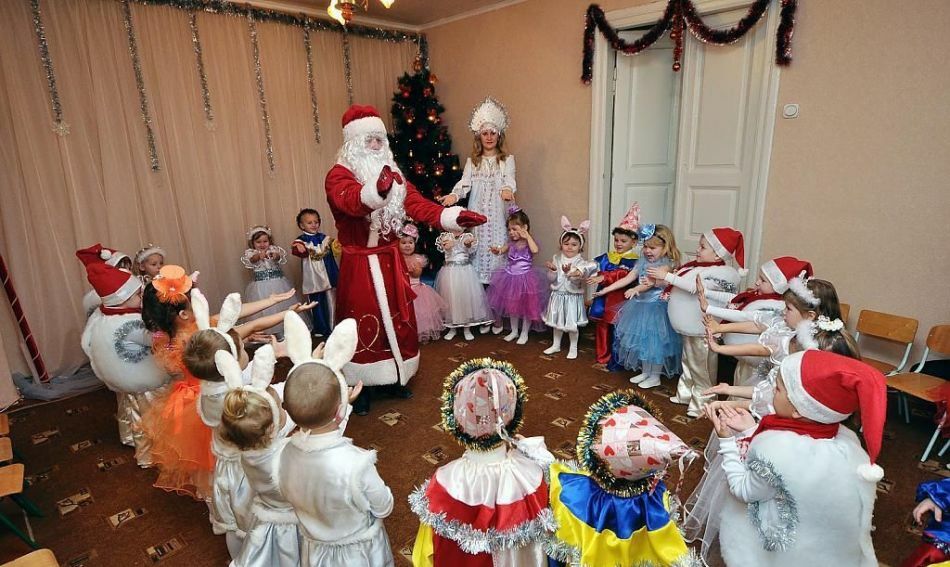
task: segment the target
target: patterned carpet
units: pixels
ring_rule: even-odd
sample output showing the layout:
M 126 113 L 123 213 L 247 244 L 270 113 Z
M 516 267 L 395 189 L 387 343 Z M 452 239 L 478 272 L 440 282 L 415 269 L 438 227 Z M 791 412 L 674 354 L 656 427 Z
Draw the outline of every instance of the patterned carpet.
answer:
M 61 564 L 76 567 L 87 565 L 126 566 L 149 565 L 201 567 L 227 565 L 228 557 L 223 538 L 212 535 L 204 504 L 151 487 L 157 472 L 134 467 L 132 450 L 119 445 L 114 421 L 115 397 L 105 390 L 59 402 L 27 407 L 11 413 L 12 442 L 26 463 L 30 485 L 25 494 L 43 509 L 46 517 L 29 519 L 37 542 L 54 550 Z M 570 457 L 578 425 L 589 404 L 605 392 L 626 385 L 630 373 L 609 373 L 593 365 L 592 342 L 582 337 L 580 359 L 568 361 L 562 355 L 542 356 L 550 335 L 533 334 L 530 343 L 521 347 L 492 336 L 479 336 L 474 342 L 444 341 L 424 346 L 422 368 L 411 384 L 416 396 L 409 400 L 376 399 L 369 417 L 352 417 L 347 433 L 358 445 L 379 450 L 378 470 L 396 495 L 396 508 L 386 524 L 398 565 L 405 565 L 418 525 L 405 500 L 411 489 L 426 479 L 439 464 L 462 454 L 461 447 L 439 427 L 439 400 L 442 378 L 465 359 L 489 356 L 510 361 L 524 376 L 530 392 L 523 432 L 526 436 L 543 435 L 553 453 Z M 914 408 L 912 424 L 906 425 L 891 410 L 881 462 L 887 476 L 879 485 L 874 538 L 879 561 L 895 566 L 917 543 L 919 535 L 909 521 L 917 483 L 947 472 L 938 462 L 918 463 L 919 455 L 932 429 L 927 407 Z M 701 450 L 711 430 L 707 420 L 687 420 L 681 407 L 667 401 L 674 383 L 665 379 L 663 385 L 647 392 L 663 415 L 661 420 L 689 444 Z M 0 531 L 0 561 L 6 561 L 29 551 L 26 545 L 9 532 Z M 680 493 L 684 500 L 703 471 L 699 461 L 688 470 Z M 2 501 L 0 508 L 22 526 L 23 518 L 10 501 Z M 74 506 L 56 506 L 67 497 L 79 502 Z M 125 519 L 116 526 L 116 514 Z

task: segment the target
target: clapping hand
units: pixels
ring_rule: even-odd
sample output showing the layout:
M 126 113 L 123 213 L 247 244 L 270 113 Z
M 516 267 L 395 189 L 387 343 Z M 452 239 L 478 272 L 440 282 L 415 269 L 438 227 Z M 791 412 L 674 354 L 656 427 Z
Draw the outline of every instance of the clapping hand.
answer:
M 706 331 L 706 341 L 707 345 L 712 352 L 720 352 L 720 345 L 719 344 L 713 335 L 712 331 L 707 326 Z
M 696 291 L 700 307 L 703 313 L 706 313 L 709 307 L 708 301 L 706 297 L 704 283 L 703 285 L 701 274 L 698 273 L 696 276 Z
M 740 408 L 736 408 L 730 405 L 726 405 L 719 411 L 720 421 L 736 433 L 740 433 L 756 426 L 756 422 L 752 415 L 747 410 Z
M 647 269 L 647 275 L 652 278 L 656 280 L 664 280 L 666 275 L 670 272 L 669 267 L 665 266 L 659 266 L 657 267 L 652 267 Z
M 549 261 L 545 262 L 545 267 L 549 270 L 553 272 L 557 271 L 557 267 L 552 261 Z
M 508 187 L 503 187 L 500 191 L 500 196 L 502 200 L 506 202 L 510 202 L 514 200 L 514 195 L 512 190 Z
M 727 438 L 732 436 L 732 432 L 729 426 L 720 419 L 719 408 L 711 404 L 707 404 L 703 407 L 703 411 L 708 419 L 712 422 L 713 428 L 719 438 Z

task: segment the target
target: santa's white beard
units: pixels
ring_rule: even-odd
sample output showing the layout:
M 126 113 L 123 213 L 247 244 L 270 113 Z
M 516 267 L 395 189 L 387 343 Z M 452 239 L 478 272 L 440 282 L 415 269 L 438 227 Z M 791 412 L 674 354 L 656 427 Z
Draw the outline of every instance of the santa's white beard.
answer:
M 364 138 L 359 137 L 345 142 L 339 151 L 337 161 L 352 172 L 361 184 L 375 183 L 379 176 L 384 166 L 388 165 L 393 171 L 403 175 L 395 162 L 387 140 L 379 150 L 373 150 L 368 147 Z M 406 193 L 406 185 L 394 183 L 387 196 L 387 204 L 370 214 L 371 230 L 377 231 L 382 235 L 397 233 L 402 228 L 405 218 L 404 202 Z

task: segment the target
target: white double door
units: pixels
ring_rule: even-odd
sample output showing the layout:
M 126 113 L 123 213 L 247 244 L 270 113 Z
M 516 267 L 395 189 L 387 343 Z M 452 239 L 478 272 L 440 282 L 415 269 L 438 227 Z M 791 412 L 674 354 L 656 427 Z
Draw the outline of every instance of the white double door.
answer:
M 729 46 L 706 45 L 687 34 L 681 72 L 672 72 L 672 44 L 668 38 L 636 56 L 616 55 L 609 209 L 610 223 L 616 223 L 634 200 L 641 203 L 641 222 L 666 224 L 673 230 L 679 249 L 692 253 L 704 231 L 717 226 L 732 226 L 744 232 L 747 243 L 759 234 L 767 177 L 767 167 L 777 83 L 772 59 L 774 51 L 773 9 L 741 41 Z M 705 22 L 716 27 L 729 27 L 742 17 L 746 9 L 703 16 Z M 644 34 L 641 30 L 622 33 L 628 41 Z M 758 242 L 746 245 L 747 257 L 758 250 Z M 755 270 L 755 256 L 747 259 L 747 265 Z

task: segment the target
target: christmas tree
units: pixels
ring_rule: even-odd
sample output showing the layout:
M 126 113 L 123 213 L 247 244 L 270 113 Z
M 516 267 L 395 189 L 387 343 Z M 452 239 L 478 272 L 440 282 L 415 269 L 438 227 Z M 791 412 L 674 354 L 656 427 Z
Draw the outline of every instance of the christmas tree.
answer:
M 435 96 L 436 75 L 431 72 L 420 56 L 414 64 L 414 74 L 405 73 L 399 80 L 398 88 L 392 100 L 393 133 L 390 137 L 390 144 L 395 160 L 407 178 L 425 197 L 432 199 L 449 192 L 461 177 L 458 157 L 451 152 L 451 139 L 440 117 L 444 109 Z M 417 250 L 429 259 L 429 268 L 433 271 L 441 267 L 445 257 L 434 247 L 439 230 L 420 224 Z

